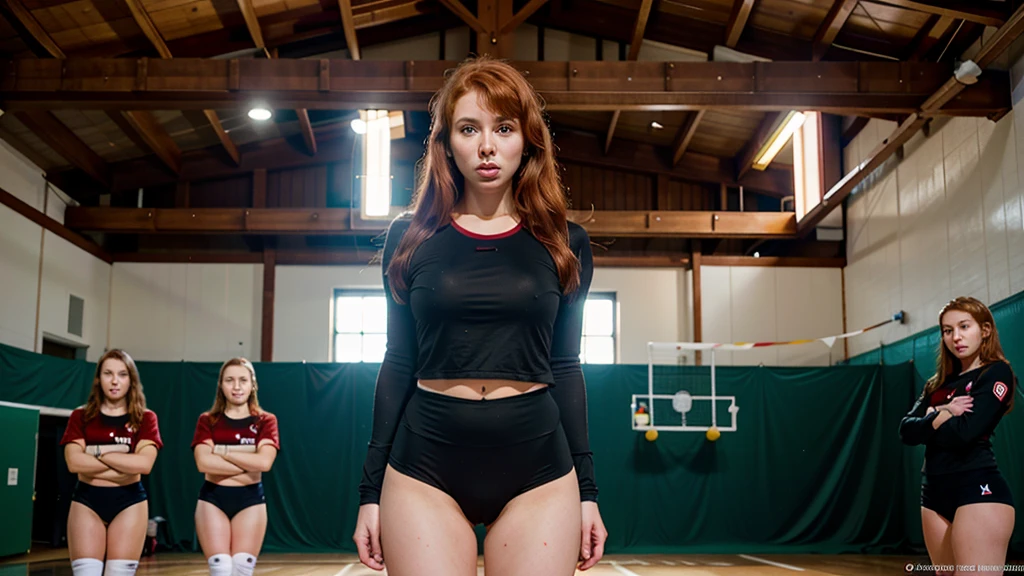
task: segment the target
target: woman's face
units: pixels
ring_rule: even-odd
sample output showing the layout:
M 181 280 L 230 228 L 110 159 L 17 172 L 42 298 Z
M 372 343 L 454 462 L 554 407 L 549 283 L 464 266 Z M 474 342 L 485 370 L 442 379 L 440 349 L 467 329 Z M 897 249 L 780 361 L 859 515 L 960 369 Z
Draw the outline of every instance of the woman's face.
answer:
M 226 398 L 228 404 L 236 406 L 247 404 L 253 388 L 253 384 L 250 372 L 246 367 L 234 365 L 225 369 L 221 383 L 221 388 Z
M 115 358 L 108 358 L 102 364 L 100 374 L 100 384 L 104 395 L 108 402 L 115 403 L 125 398 L 130 387 L 130 377 L 128 369 L 124 362 Z
M 465 179 L 467 189 L 485 193 L 503 193 L 508 190 L 523 159 L 524 139 L 518 119 L 503 118 L 486 109 L 478 92 L 470 91 L 456 101 L 449 144 L 455 163 Z
M 979 353 L 981 344 L 990 331 L 987 327 L 981 327 L 970 313 L 957 310 L 950 310 L 943 315 L 941 325 L 943 343 L 951 353 L 962 361 L 973 357 Z

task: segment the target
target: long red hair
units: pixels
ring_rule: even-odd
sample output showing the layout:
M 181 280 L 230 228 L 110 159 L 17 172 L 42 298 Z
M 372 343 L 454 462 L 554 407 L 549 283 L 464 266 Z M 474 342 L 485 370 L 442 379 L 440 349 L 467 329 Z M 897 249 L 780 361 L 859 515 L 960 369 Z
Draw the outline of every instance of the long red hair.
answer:
M 568 201 L 558 173 L 551 135 L 544 117 L 542 99 L 521 73 L 508 63 L 483 56 L 465 61 L 452 71 L 441 88 L 430 100 L 432 126 L 411 206 L 412 217 L 409 227 L 395 251 L 387 271 L 390 286 L 396 300 L 403 303 L 401 294 L 408 289 L 406 275 L 412 255 L 418 246 L 451 221 L 451 214 L 464 191 L 464 179 L 453 159 L 448 155 L 452 118 L 457 101 L 466 94 L 476 90 L 486 107 L 495 114 L 518 120 L 524 137 L 524 159 L 513 179 L 513 205 L 523 227 L 544 245 L 553 258 L 564 294 L 573 292 L 579 286 L 579 261 L 570 249 L 567 219 Z
M 983 331 L 987 326 L 990 331 L 989 335 L 982 340 L 979 351 L 979 355 L 982 366 L 998 361 L 1009 363 L 1002 348 L 993 315 L 987 306 L 973 297 L 959 297 L 948 302 L 940 311 L 938 316 L 939 324 L 941 330 L 943 318 L 946 313 L 953 311 L 960 311 L 969 313 Z M 959 375 L 963 370 L 962 362 L 946 346 L 944 339 L 940 339 L 936 372 L 928 381 L 924 390 L 925 397 L 942 387 L 950 376 Z M 1007 413 L 1013 408 L 1014 398 L 1012 393 L 1008 404 Z
M 226 369 L 232 366 L 240 366 L 248 370 L 252 384 L 252 390 L 248 399 L 248 407 L 251 415 L 256 416 L 260 414 L 262 410 L 259 404 L 258 397 L 258 385 L 255 373 L 254 367 L 250 361 L 245 358 L 239 357 L 235 357 L 225 362 L 220 369 L 218 378 L 214 404 L 209 412 L 211 423 L 215 423 L 225 411 L 227 406 L 227 400 L 222 387 L 223 380 Z
M 130 384 L 126 395 L 127 411 L 131 427 L 135 430 L 140 430 L 146 408 L 146 401 L 138 371 L 133 359 L 126 351 L 119 349 L 112 349 L 104 354 L 97 363 L 90 394 L 84 409 L 84 419 L 87 423 L 99 414 L 104 395 L 100 379 L 105 361 L 112 359 L 118 360 L 124 363 L 129 374 Z

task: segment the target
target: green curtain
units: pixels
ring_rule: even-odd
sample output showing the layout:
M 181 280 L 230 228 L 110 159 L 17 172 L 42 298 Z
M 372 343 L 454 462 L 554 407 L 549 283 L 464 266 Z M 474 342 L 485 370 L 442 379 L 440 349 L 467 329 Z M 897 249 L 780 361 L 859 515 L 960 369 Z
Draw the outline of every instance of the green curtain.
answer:
M 609 530 L 608 553 L 681 552 L 902 552 L 920 541 L 917 493 L 919 460 L 898 442 L 898 421 L 913 402 L 916 384 L 912 364 L 813 368 L 718 367 L 717 394 L 737 396 L 738 432 L 726 432 L 713 444 L 700 433 L 664 433 L 653 443 L 631 429 L 630 395 L 647 392 L 647 366 L 586 366 L 590 428 L 604 519 Z M 283 448 L 272 472 L 264 475 L 270 521 L 264 550 L 304 552 L 353 551 L 351 535 L 358 508 L 357 486 L 372 419 L 373 388 L 378 366 L 373 364 L 257 363 L 260 403 L 279 417 Z M 139 367 L 149 406 L 158 414 L 165 446 L 148 480 L 152 515 L 166 518 L 163 543 L 190 550 L 194 545 L 193 511 L 202 476 L 196 471 L 189 446 L 197 417 L 212 404 L 219 364 L 140 362 Z M 60 360 L 0 346 L 0 400 L 72 408 L 85 401 L 94 365 Z M 673 393 L 680 388 L 706 394 L 708 367 L 677 367 L 656 393 Z
M 851 358 L 848 365 L 885 365 L 911 363 L 914 377 L 914 398 L 919 395 L 926 382 L 935 373 L 941 335 L 936 326 L 893 343 Z M 1020 457 L 1024 444 L 1024 418 L 1020 413 L 1024 404 L 1024 391 L 1017 389 L 1015 410 L 1003 418 L 993 437 L 993 448 L 1001 471 L 1011 488 L 1016 504 L 1016 526 L 1024 526 L 1024 462 Z M 1024 291 L 990 306 L 1005 353 L 1019 379 L 1024 375 Z M 913 485 L 907 487 L 919 494 L 920 470 L 924 456 L 924 447 L 907 447 L 906 472 L 915 474 L 911 477 Z M 907 521 L 914 530 L 913 545 L 923 547 L 923 538 L 920 533 L 920 510 L 916 508 L 908 511 Z M 1018 553 L 1024 552 L 1024 530 L 1016 529 L 1012 537 L 1011 549 Z

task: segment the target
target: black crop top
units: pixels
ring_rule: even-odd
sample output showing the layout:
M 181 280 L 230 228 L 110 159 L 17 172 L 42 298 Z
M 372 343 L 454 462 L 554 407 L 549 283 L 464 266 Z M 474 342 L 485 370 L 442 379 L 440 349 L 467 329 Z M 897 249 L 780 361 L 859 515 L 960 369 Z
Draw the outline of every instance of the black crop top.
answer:
M 1016 379 L 1009 365 L 1005 362 L 997 361 L 951 378 L 929 396 L 922 395 L 900 423 L 900 438 L 907 445 L 926 444 L 925 461 L 921 472 L 927 475 L 935 475 L 987 468 L 995 468 L 997 464 L 990 439 L 1005 413 L 1016 388 Z M 972 411 L 949 419 L 936 430 L 931 424 L 940 412 L 927 413 L 928 407 L 948 404 L 955 396 L 973 396 Z
M 399 216 L 388 229 L 382 260 L 387 310 L 387 349 L 376 381 L 372 432 L 360 487 L 360 504 L 377 503 L 391 445 L 403 412 L 419 380 L 471 378 L 512 380 L 548 384 L 561 413 L 561 421 L 572 453 L 582 500 L 598 500 L 588 436 L 585 384 L 579 359 L 584 305 L 593 275 L 593 261 L 588 235 L 582 227 L 569 221 L 570 248 L 580 261 L 580 287 L 573 293 L 563 296 L 555 262 L 543 244 L 520 225 L 503 234 L 482 236 L 465 230 L 453 223 L 446 225 L 416 248 L 407 271 L 408 290 L 402 295 L 405 306 L 394 301 L 386 274 L 390 261 L 410 221 Z

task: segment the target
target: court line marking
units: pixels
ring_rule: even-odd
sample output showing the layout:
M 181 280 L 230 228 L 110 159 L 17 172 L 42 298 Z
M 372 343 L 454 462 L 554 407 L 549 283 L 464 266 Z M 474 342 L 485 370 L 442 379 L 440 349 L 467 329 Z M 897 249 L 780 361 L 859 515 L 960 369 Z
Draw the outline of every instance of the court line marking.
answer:
M 343 576 L 347 574 L 352 571 L 356 567 L 361 565 L 357 563 L 353 563 L 346 566 L 334 576 Z
M 611 560 L 610 565 L 618 572 L 626 576 L 640 576 L 640 575 L 622 566 L 617 562 Z
M 745 559 L 754 561 L 770 565 L 787 569 L 794 571 L 798 571 L 802 572 L 806 569 L 798 567 L 765 559 L 754 556 L 747 555 L 743 554 L 739 554 L 738 556 Z

